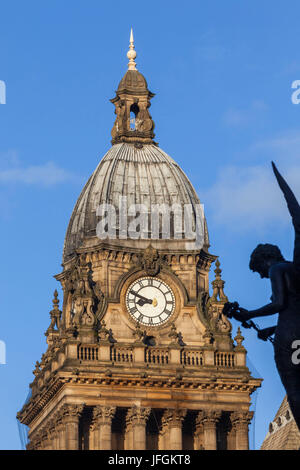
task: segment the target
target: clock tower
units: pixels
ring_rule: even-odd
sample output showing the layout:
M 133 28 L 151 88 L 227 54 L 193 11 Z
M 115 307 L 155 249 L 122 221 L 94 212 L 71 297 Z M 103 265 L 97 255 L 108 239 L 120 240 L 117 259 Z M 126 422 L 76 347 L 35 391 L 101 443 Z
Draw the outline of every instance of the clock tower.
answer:
M 131 31 L 128 68 L 112 100 L 116 116 L 112 131 L 112 145 L 85 185 L 73 210 L 65 238 L 62 272 L 56 276 L 63 289 L 63 303 L 60 307 L 56 290 L 50 315 L 50 325 L 46 332 L 47 349 L 33 371 L 35 377 L 31 385 L 31 396 L 18 414 L 18 420 L 29 427 L 28 449 L 43 450 L 85 449 L 140 450 L 146 449 L 175 450 L 248 449 L 248 426 L 253 415 L 249 410 L 251 393 L 260 386 L 261 380 L 252 377 L 246 365 L 246 352 L 240 330 L 232 340 L 230 321 L 221 314 L 226 298 L 219 260 L 210 253 L 207 226 L 198 197 L 190 181 L 175 161 L 162 150 L 154 140 L 154 123 L 149 112 L 150 102 L 154 95 L 150 92 L 145 78 L 136 68 L 136 54 Z M 209 286 L 209 269 L 215 261 L 211 296 Z

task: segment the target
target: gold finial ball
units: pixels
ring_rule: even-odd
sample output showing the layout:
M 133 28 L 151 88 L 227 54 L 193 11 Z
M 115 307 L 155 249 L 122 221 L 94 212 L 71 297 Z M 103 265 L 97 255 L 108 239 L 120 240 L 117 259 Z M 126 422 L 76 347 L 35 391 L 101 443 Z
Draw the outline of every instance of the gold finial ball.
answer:
M 127 56 L 129 60 L 134 60 L 136 58 L 137 54 L 135 50 L 130 50 L 127 52 Z

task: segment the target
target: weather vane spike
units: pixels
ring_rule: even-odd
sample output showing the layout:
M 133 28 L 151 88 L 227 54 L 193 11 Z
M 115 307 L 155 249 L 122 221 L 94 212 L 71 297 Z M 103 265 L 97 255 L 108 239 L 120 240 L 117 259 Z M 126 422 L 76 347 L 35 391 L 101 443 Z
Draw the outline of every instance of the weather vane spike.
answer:
M 129 60 L 128 66 L 128 70 L 137 70 L 136 67 L 135 59 L 137 55 L 136 50 L 135 52 L 134 43 L 133 30 L 131 27 L 130 37 L 130 41 L 129 50 L 127 54 L 127 56 Z

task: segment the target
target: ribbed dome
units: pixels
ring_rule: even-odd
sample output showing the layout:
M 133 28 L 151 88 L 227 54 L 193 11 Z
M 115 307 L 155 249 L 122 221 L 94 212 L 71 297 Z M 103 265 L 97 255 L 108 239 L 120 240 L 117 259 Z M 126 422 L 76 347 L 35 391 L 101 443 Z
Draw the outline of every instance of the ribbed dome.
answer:
M 95 242 L 101 242 L 96 236 L 96 227 L 100 218 L 95 213 L 100 204 L 109 203 L 119 208 L 119 196 L 127 196 L 127 207 L 133 204 L 144 204 L 149 210 L 155 204 L 166 204 L 170 205 L 177 204 L 191 204 L 194 209 L 200 203 L 196 193 L 188 178 L 174 160 L 158 147 L 154 145 L 145 145 L 141 148 L 137 148 L 133 144 L 124 143 L 113 145 L 103 158 L 85 186 L 74 208 L 69 224 L 65 240 L 64 251 L 64 261 L 74 254 L 75 250 L 81 246 L 85 239 L 95 238 Z M 204 245 L 209 246 L 207 229 L 205 223 Z
M 124 90 L 129 91 L 133 91 L 136 95 L 139 91 L 143 92 L 147 91 L 148 93 L 148 87 L 147 82 L 145 78 L 141 73 L 136 70 L 128 70 L 120 82 L 118 88 L 118 92 L 121 92 L 120 93 Z

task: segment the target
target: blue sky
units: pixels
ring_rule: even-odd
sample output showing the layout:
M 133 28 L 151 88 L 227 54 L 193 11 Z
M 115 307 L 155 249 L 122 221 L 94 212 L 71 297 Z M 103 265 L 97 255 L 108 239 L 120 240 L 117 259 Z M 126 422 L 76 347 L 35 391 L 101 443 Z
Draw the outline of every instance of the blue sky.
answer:
M 6 104 L 0 106 L 0 217 L 2 246 L 0 276 L 1 288 L 0 339 L 7 343 L 7 365 L 0 365 L 0 449 L 20 449 L 15 415 L 25 401 L 35 362 L 45 350 L 45 331 L 49 324 L 49 312 L 54 289 L 58 287 L 53 275 L 60 272 L 64 236 L 72 209 L 84 183 L 110 146 L 110 133 L 114 119 L 113 106 L 109 101 L 127 68 L 127 53 L 130 27 L 134 28 L 138 68 L 146 77 L 150 88 L 156 95 L 152 101 L 151 113 L 156 125 L 156 139 L 162 148 L 178 162 L 191 180 L 205 206 L 211 242 L 211 252 L 220 256 L 227 296 L 247 308 L 256 308 L 268 302 L 270 295 L 269 282 L 250 272 L 248 266 L 250 252 L 260 242 L 278 243 L 287 259 L 292 256 L 293 234 L 285 206 L 271 172 L 270 160 L 274 159 L 300 198 L 300 105 L 291 104 L 292 82 L 300 78 L 299 43 L 300 2 L 236 1 L 173 1 L 132 2 L 68 1 L 1 1 L 0 56 L 0 80 L 5 81 L 7 89 Z M 251 361 L 265 380 L 257 396 L 256 419 L 256 448 L 260 445 L 285 394 L 274 366 L 272 345 L 257 340 L 252 332 L 244 331 L 245 343 Z M 274 324 L 270 317 L 256 321 L 262 326 Z M 238 323 L 233 322 L 234 334 Z

